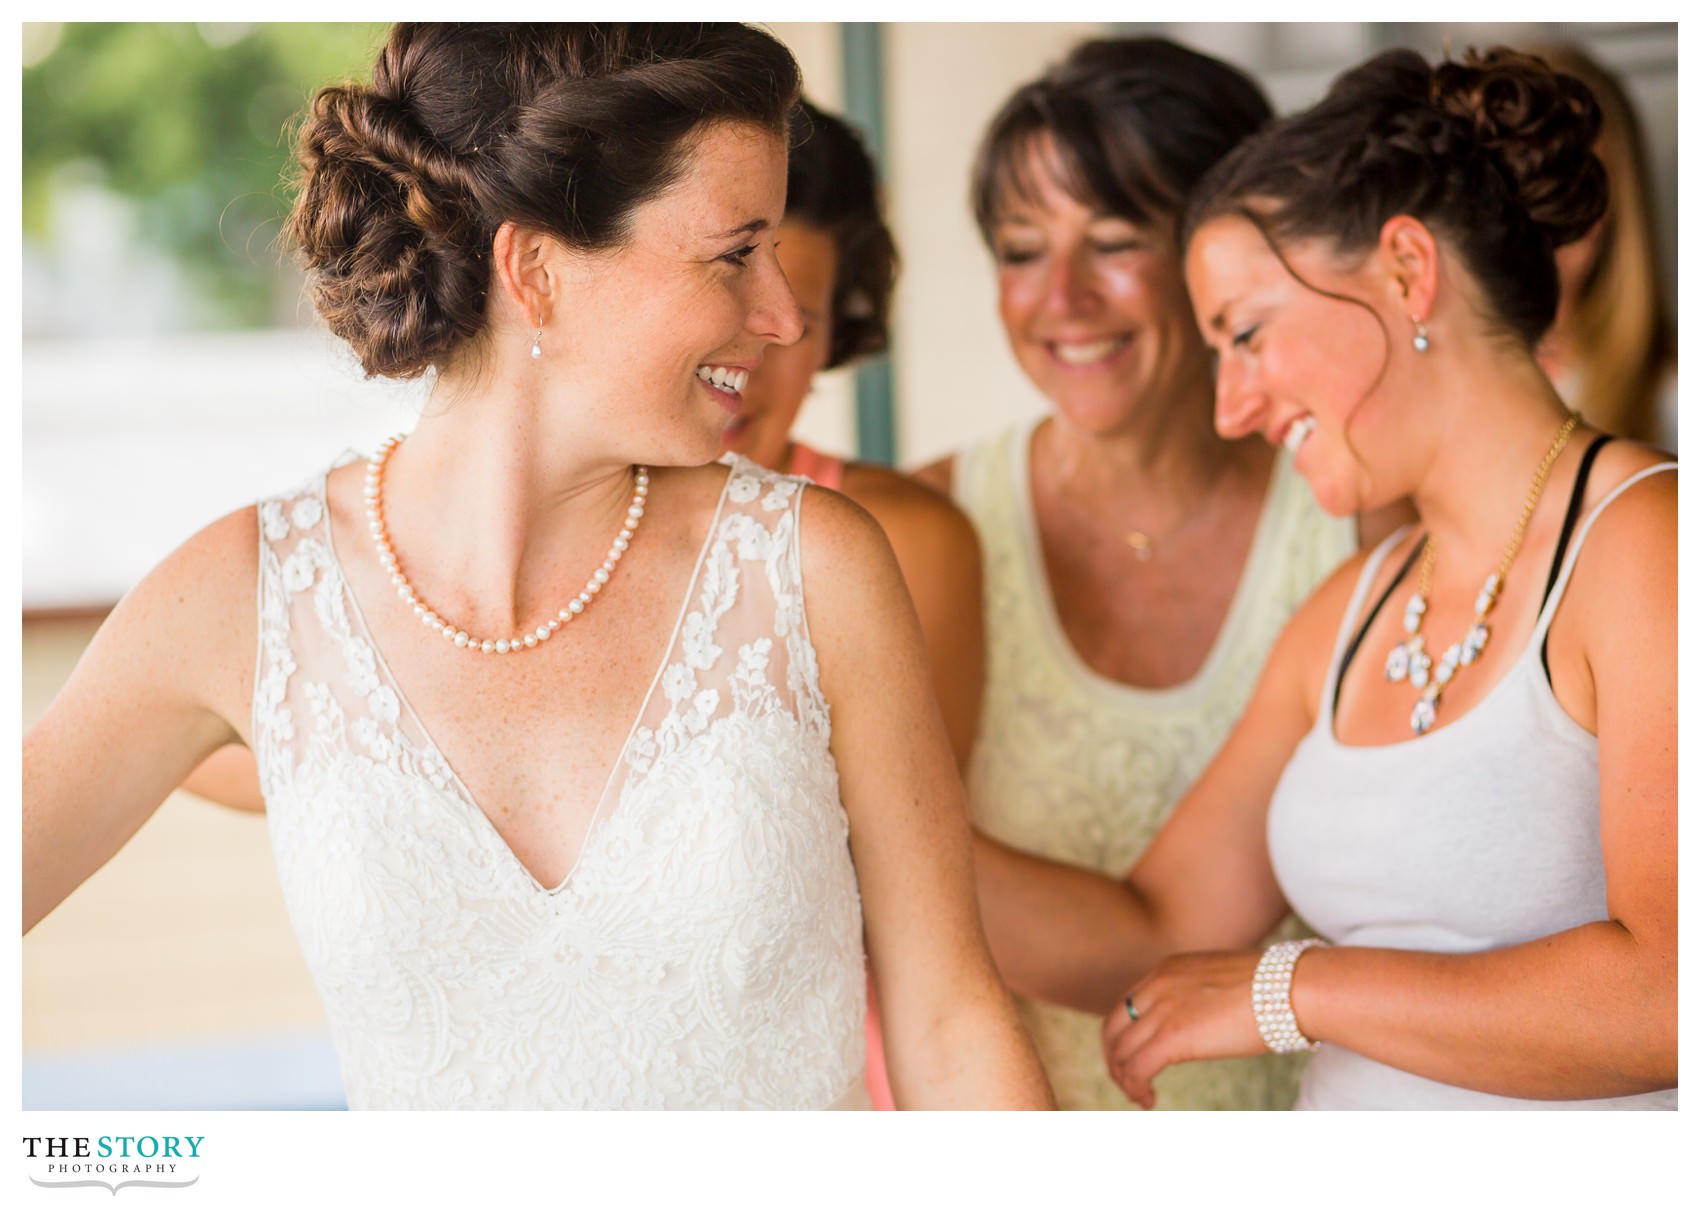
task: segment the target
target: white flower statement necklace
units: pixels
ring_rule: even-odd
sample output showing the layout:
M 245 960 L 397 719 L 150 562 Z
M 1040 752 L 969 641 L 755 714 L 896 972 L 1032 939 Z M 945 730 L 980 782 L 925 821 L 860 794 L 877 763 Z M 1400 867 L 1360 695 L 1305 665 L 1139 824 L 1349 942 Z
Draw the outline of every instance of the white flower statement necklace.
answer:
M 600 567 L 593 574 L 583 590 L 547 621 L 517 637 L 493 640 L 476 638 L 439 615 L 414 589 L 401 567 L 383 520 L 382 483 L 385 464 L 404 437 L 396 434 L 385 440 L 367 466 L 364 491 L 369 528 L 381 565 L 389 574 L 393 587 L 423 625 L 467 652 L 508 654 L 533 649 L 548 639 L 562 626 L 581 614 L 608 582 L 642 520 L 649 483 L 648 467 L 634 466 L 635 490 L 622 526 Z
M 1492 632 L 1485 618 L 1497 601 L 1507 572 L 1520 547 L 1528 523 L 1539 500 L 1551 468 L 1579 422 L 1579 414 L 1571 412 L 1557 431 L 1530 485 L 1523 510 L 1496 570 L 1488 576 L 1475 602 L 1475 619 L 1463 639 L 1447 648 L 1436 665 L 1428 655 L 1422 630 L 1437 552 L 1432 536 L 1425 541 L 1417 588 L 1406 605 L 1403 622 L 1407 637 L 1387 654 L 1385 677 L 1391 684 L 1406 681 L 1423 693 L 1412 709 L 1410 724 L 1415 735 L 1421 736 L 1433 727 L 1441 694 L 1461 667 L 1473 664 L 1486 648 Z

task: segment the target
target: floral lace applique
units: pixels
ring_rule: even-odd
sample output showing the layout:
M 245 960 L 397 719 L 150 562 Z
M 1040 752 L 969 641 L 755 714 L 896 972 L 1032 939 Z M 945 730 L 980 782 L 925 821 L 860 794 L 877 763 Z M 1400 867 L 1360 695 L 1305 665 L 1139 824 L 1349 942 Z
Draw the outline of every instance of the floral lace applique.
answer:
M 261 503 L 260 669 L 254 701 L 254 734 L 284 899 L 330 1016 L 352 1107 L 817 1107 L 831 1104 L 860 1083 L 864 984 L 860 909 L 814 653 L 805 630 L 796 546 L 798 483 L 735 460 L 670 653 L 620 758 L 574 872 L 559 890 L 538 888 L 447 766 L 382 662 L 338 564 L 320 488 Z

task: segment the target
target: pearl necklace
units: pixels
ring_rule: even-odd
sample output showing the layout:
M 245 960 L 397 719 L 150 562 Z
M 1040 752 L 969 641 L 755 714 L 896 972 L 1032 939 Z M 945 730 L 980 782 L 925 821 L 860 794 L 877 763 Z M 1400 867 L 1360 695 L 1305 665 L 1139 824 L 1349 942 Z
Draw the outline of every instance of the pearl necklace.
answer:
M 368 464 L 364 491 L 369 528 L 382 566 L 387 571 L 399 597 L 410 606 L 422 624 L 456 646 L 472 653 L 512 653 L 535 648 L 583 611 L 608 582 L 637 529 L 643 516 L 650 477 L 647 467 L 635 467 L 635 491 L 621 530 L 614 540 L 601 566 L 593 573 L 584 590 L 540 626 L 513 639 L 479 639 L 441 617 L 415 590 L 401 568 L 384 524 L 382 506 L 382 480 L 385 464 L 402 439 L 402 434 L 388 437 Z
M 1435 665 L 1426 651 L 1421 619 L 1426 612 L 1437 548 L 1431 535 L 1425 542 L 1417 589 L 1406 605 L 1403 624 L 1408 637 L 1388 652 L 1384 675 L 1391 684 L 1406 681 L 1423 693 L 1413 708 L 1409 722 L 1415 735 L 1421 736 L 1434 726 L 1440 695 L 1461 667 L 1473 664 L 1486 648 L 1492 632 L 1485 618 L 1495 605 L 1510 565 L 1516 555 L 1554 461 L 1563 450 L 1580 418 L 1572 411 L 1558 430 L 1533 478 L 1520 517 L 1497 568 L 1487 578 L 1475 601 L 1475 619 L 1462 640 L 1448 647 Z

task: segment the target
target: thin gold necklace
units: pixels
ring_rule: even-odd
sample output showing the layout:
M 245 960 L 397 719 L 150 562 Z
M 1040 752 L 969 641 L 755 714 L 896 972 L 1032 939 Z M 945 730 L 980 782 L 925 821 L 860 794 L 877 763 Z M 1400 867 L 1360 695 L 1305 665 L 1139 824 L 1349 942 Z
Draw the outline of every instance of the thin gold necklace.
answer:
M 1115 529 L 1119 538 L 1141 562 L 1149 562 L 1156 553 L 1158 547 L 1171 541 L 1202 516 L 1202 506 L 1224 471 L 1219 468 L 1216 475 L 1211 478 L 1180 517 L 1159 533 L 1155 533 L 1147 528 L 1132 527 Z M 1093 509 L 1067 489 L 1065 479 L 1059 476 L 1056 482 L 1058 493 L 1078 510 L 1094 518 L 1102 517 L 1101 512 Z
M 1436 543 L 1431 535 L 1425 541 L 1417 588 L 1406 605 L 1403 622 L 1407 636 L 1389 652 L 1385 666 L 1385 678 L 1392 683 L 1407 681 L 1422 693 L 1413 708 L 1409 722 L 1415 735 L 1421 736 L 1434 726 L 1440 695 L 1462 667 L 1472 665 L 1483 653 L 1492 634 L 1486 618 L 1496 603 L 1510 565 L 1517 554 L 1552 467 L 1581 418 L 1572 411 L 1557 431 L 1531 482 L 1521 514 L 1496 570 L 1488 576 L 1475 602 L 1475 619 L 1462 640 L 1447 648 L 1436 665 L 1428 655 L 1422 630 L 1436 557 Z

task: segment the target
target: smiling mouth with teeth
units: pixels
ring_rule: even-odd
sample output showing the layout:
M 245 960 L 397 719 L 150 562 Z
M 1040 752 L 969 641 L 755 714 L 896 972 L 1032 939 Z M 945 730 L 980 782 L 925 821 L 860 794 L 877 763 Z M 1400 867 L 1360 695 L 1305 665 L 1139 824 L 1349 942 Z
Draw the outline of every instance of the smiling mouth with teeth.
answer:
M 735 395 L 741 394 L 747 383 L 750 371 L 725 367 L 704 365 L 697 368 L 695 374 L 698 379 L 722 391 Z
M 1067 366 L 1085 366 L 1102 360 L 1123 348 L 1132 341 L 1130 335 L 1120 335 L 1089 342 L 1049 342 L 1049 348 L 1057 359 Z
M 1304 416 L 1294 421 L 1288 428 L 1282 439 L 1282 444 L 1290 454 L 1295 453 L 1316 427 L 1317 423 L 1314 417 Z

